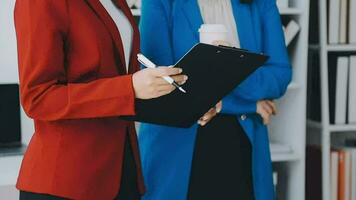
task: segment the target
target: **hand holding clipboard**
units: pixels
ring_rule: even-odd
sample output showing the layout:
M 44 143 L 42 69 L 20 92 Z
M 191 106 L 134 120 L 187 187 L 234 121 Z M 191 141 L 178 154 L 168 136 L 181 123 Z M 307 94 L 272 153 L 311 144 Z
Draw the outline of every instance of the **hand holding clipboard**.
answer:
M 182 69 L 189 79 L 183 86 L 187 93 L 176 90 L 169 94 L 156 99 L 140 100 L 136 101 L 136 116 L 132 117 L 125 117 L 125 119 L 164 125 L 180 127 L 190 127 L 211 108 L 215 106 L 223 97 L 227 95 L 244 80 L 267 61 L 268 57 L 264 55 L 250 52 L 246 50 L 222 46 L 217 46 L 199 43 L 186 53 L 174 66 Z

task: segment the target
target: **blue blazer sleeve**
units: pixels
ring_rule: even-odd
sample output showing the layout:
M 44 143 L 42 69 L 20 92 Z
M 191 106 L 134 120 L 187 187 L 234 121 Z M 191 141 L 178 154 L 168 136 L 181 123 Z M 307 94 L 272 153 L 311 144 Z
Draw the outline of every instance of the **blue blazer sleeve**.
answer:
M 173 51 L 171 42 L 172 40 L 170 32 L 169 19 L 170 14 L 168 13 L 170 9 L 166 8 L 170 6 L 169 4 L 164 4 L 159 0 L 142 0 L 142 7 L 140 23 L 141 45 L 141 52 L 149 58 L 158 65 L 172 65 L 174 62 L 173 55 Z
M 257 101 L 267 99 L 276 99 L 282 96 L 285 92 L 290 81 L 291 81 L 292 73 L 288 55 L 284 40 L 284 36 L 279 12 L 274 0 L 265 0 L 265 4 L 262 8 L 262 36 L 263 52 L 270 56 L 270 57 L 266 64 L 260 68 L 247 79 L 229 95 L 223 99 L 223 107 L 222 112 L 225 113 L 232 114 L 255 113 Z

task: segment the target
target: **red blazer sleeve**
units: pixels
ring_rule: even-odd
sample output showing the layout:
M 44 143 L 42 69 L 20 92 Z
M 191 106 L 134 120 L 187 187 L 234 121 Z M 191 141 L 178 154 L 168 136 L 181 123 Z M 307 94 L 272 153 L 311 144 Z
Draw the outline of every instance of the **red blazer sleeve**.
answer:
M 39 120 L 51 121 L 55 120 L 68 119 L 94 118 L 109 117 L 124 115 L 134 115 L 134 93 L 132 83 L 132 75 L 119 76 L 111 78 L 100 79 L 87 83 L 66 83 L 65 57 L 65 38 L 68 31 L 69 20 L 68 16 L 66 0 L 17 0 L 15 10 L 15 22 L 18 46 L 19 72 L 21 89 L 21 101 L 25 111 L 30 117 Z

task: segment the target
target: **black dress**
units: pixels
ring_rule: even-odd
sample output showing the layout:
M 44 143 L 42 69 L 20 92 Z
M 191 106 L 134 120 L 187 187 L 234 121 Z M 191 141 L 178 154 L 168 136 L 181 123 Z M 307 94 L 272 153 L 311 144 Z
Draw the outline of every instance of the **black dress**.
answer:
M 138 191 L 137 182 L 137 178 L 136 167 L 130 142 L 129 141 L 129 137 L 127 134 L 126 138 L 124 150 L 124 156 L 122 174 L 120 191 L 118 192 L 118 196 L 114 199 L 117 200 L 138 200 L 140 199 L 140 195 Z M 68 198 L 64 198 L 46 194 L 42 194 L 34 193 L 30 192 L 20 191 L 20 200 L 65 200 Z
M 188 200 L 214 200 L 218 199 L 235 200 L 250 200 L 254 199 L 252 175 L 252 146 L 247 136 L 238 121 L 236 116 L 219 114 L 214 118 L 205 127 L 199 127 L 196 140 L 192 165 L 191 173 L 188 196 Z

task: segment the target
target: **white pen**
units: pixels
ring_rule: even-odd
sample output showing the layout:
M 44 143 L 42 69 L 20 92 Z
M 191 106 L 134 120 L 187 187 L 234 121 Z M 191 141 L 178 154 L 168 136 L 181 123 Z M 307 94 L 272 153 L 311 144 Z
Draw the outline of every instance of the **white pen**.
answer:
M 146 57 L 143 54 L 139 53 L 138 55 L 137 53 L 137 58 L 139 62 L 143 65 L 148 68 L 156 68 L 157 66 L 151 61 Z M 165 77 L 161 77 L 169 83 L 171 84 L 180 90 L 181 92 L 186 93 L 186 92 L 179 84 L 174 81 L 174 79 L 168 76 L 163 76 Z

